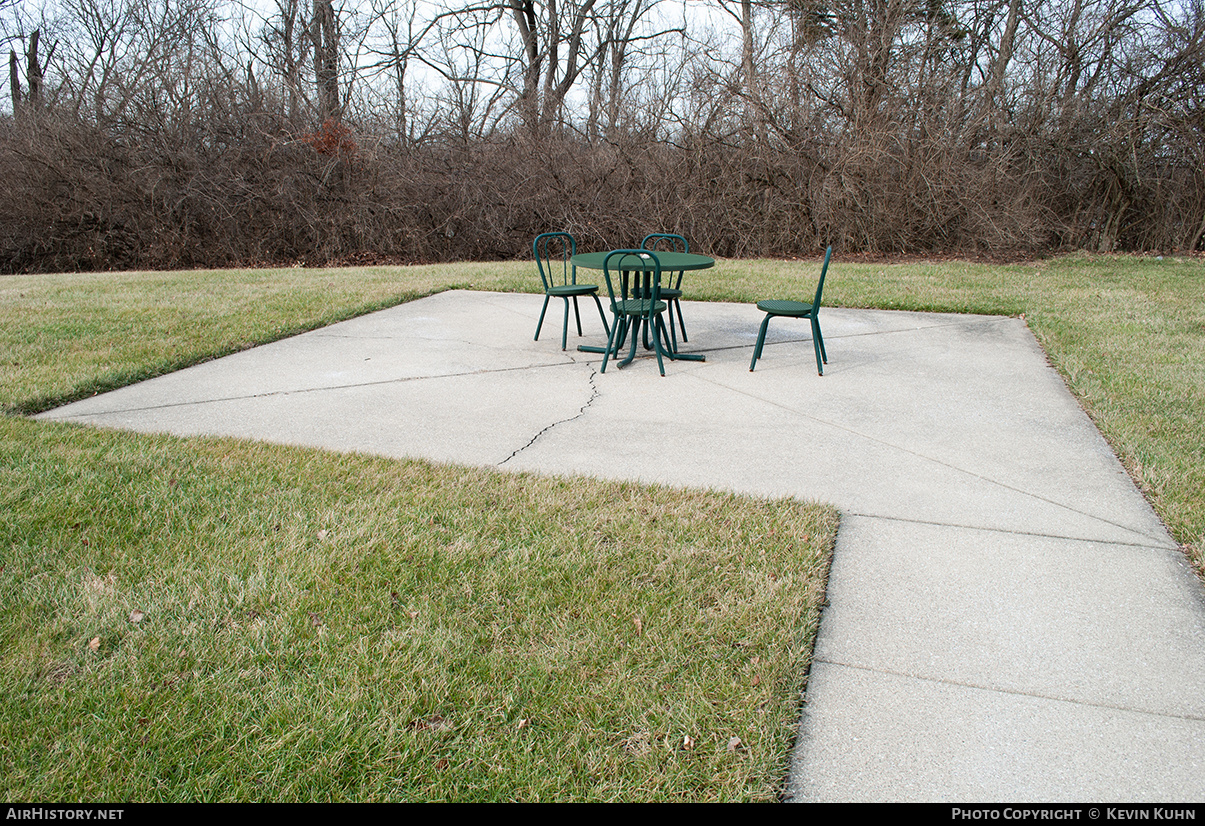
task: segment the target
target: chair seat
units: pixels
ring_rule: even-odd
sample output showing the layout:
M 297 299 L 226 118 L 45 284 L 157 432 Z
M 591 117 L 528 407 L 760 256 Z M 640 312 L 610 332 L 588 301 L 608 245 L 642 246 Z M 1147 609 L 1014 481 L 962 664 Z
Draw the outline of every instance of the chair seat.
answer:
M 757 307 L 761 311 L 775 315 L 783 316 L 802 317 L 810 315 L 812 311 L 812 304 L 787 300 L 766 300 L 758 302 Z
M 559 297 L 568 296 L 577 296 L 588 295 L 598 291 L 598 286 L 589 284 L 571 284 L 567 285 L 558 285 L 547 288 L 546 294 Z
M 650 300 L 642 299 L 628 299 L 626 300 L 616 300 L 614 304 L 616 312 L 623 315 L 635 315 L 640 316 L 647 315 L 649 311 Z M 660 313 L 665 311 L 667 307 L 666 302 L 658 301 L 653 309 L 653 313 Z

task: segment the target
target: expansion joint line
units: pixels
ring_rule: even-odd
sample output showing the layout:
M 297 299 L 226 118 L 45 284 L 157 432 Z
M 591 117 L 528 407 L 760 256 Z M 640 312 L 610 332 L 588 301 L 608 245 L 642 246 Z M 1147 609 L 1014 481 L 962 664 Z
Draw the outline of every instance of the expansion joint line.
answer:
M 895 669 L 877 667 L 817 657 L 812 661 L 812 668 L 818 663 L 839 668 L 846 668 L 873 674 L 887 675 L 929 683 L 1021 697 L 1026 697 L 1093 708 L 1107 709 L 1148 716 L 1193 721 L 1205 721 L 1205 716 L 1189 712 L 1181 713 L 1146 709 L 1114 703 L 1108 703 L 1070 697 L 1062 697 L 1049 693 L 990 685 L 982 683 L 923 675 Z
M 517 449 L 505 459 L 498 463 L 500 467 L 528 448 L 533 444 L 543 435 L 559 425 L 581 418 L 599 395 L 599 391 L 595 381 L 597 371 L 591 362 L 590 367 L 589 383 L 591 391 L 591 395 L 580 409 L 577 414 L 568 418 L 554 422 L 545 427 L 535 434 L 528 443 Z M 578 363 L 574 358 L 573 363 Z

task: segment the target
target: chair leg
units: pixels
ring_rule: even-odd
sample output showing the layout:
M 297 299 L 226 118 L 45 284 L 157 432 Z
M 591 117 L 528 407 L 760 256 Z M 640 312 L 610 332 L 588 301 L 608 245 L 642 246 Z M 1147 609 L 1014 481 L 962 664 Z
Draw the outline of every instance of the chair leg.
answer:
M 823 338 L 817 317 L 814 321 L 815 337 L 819 342 L 821 355 L 825 364 L 827 362 L 827 357 Z
M 598 295 L 594 295 L 593 297 L 595 301 L 606 333 L 608 338 L 610 337 L 610 326 L 608 325 L 602 305 Z
M 578 300 L 577 296 L 573 296 L 573 300 L 574 314 L 576 319 L 577 329 L 580 338 L 583 334 L 581 324 Z
M 615 345 L 615 356 L 618 357 L 621 350 L 627 345 L 628 337 L 634 335 L 632 319 L 624 315 L 621 322 L 622 326 Z
M 600 371 L 600 373 L 604 373 L 610 356 L 612 352 L 619 344 L 619 337 L 623 328 L 623 320 L 617 315 L 608 335 L 608 341 Z
M 641 315 L 632 317 L 627 331 L 631 338 L 629 355 L 619 365 L 621 368 L 628 365 L 634 360 L 641 336 Z M 647 328 L 645 332 L 647 337 Z
M 677 314 L 679 325 L 681 329 L 683 343 L 688 342 L 688 339 L 684 324 L 680 302 L 680 300 L 676 299 L 672 302 L 677 308 Z M 671 327 L 672 325 L 672 317 L 671 319 Z
M 564 297 L 564 313 L 562 339 L 562 349 L 563 351 L 567 349 L 567 337 L 569 314 L 569 301 L 568 297 Z
M 546 293 L 536 330 L 534 340 L 537 341 L 539 336 L 542 325 L 550 298 Z
M 625 345 L 630 326 L 630 320 L 625 316 L 617 316 L 616 320 L 612 324 L 620 330 L 615 342 L 615 350 L 617 356 L 618 350 Z
M 772 314 L 767 314 L 761 325 L 750 366 L 750 372 L 754 371 L 756 361 L 760 358 L 769 322 L 772 317 Z
M 822 345 L 818 321 L 813 317 L 811 321 L 815 354 L 818 371 L 818 375 L 823 376 L 822 351 Z
M 653 334 L 654 347 L 659 368 L 660 374 L 663 378 L 665 374 L 661 342 L 665 337 L 664 321 L 660 314 L 650 314 L 649 325 L 654 327 Z
M 672 346 L 670 352 L 677 353 L 678 348 L 677 343 L 674 322 L 674 301 L 667 301 L 667 311 L 669 315 L 669 321 L 668 325 L 671 341 L 666 342 Z

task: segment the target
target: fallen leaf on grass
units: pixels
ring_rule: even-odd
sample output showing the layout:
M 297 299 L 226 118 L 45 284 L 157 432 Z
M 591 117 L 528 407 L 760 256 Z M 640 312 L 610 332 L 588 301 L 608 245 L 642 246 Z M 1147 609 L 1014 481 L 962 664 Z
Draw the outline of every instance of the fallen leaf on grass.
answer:
M 95 637 L 89 642 L 88 647 L 93 651 L 98 651 L 101 642 L 99 637 Z
M 682 746 L 683 750 L 689 751 L 693 749 L 695 742 L 693 738 L 686 734 L 683 738 Z
M 734 752 L 742 747 L 742 742 L 740 738 L 734 736 L 729 739 L 727 747 L 727 752 Z
M 633 618 L 634 625 L 638 636 L 642 636 L 643 630 L 643 624 L 641 618 L 637 616 Z
M 129 617 L 129 621 L 136 624 L 141 622 L 145 618 L 145 614 L 142 610 L 135 609 L 130 613 Z

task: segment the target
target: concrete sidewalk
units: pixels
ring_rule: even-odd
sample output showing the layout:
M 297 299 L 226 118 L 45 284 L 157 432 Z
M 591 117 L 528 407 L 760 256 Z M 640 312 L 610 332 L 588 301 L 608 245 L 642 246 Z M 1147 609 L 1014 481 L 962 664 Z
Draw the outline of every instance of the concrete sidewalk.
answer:
M 796 801 L 1205 801 L 1205 593 L 1173 542 L 1019 319 L 834 309 L 820 315 L 831 362 L 818 378 L 806 324 L 777 319 L 756 372 L 747 369 L 761 315 L 750 305 L 686 303 L 687 351 L 707 353 L 706 363 L 668 362 L 664 379 L 650 358 L 599 374 L 601 357 L 559 350 L 559 312 L 550 311 L 540 343 L 531 341 L 542 296 L 452 291 L 228 357 L 48 412 L 39 417 L 142 431 L 222 435 L 545 473 L 570 473 L 832 501 L 843 515 L 788 793 Z M 603 344 L 601 326 L 591 306 L 582 308 L 587 343 Z

